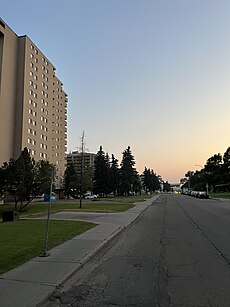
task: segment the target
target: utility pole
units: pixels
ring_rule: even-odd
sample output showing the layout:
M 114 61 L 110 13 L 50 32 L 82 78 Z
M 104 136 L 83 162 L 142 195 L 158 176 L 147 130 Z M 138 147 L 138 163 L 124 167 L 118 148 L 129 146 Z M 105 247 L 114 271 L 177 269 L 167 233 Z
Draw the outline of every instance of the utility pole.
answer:
M 80 177 L 80 208 L 82 208 L 82 204 L 83 192 L 83 177 L 84 161 L 84 155 L 85 139 L 85 134 L 84 130 L 83 130 L 81 138 L 81 160 Z

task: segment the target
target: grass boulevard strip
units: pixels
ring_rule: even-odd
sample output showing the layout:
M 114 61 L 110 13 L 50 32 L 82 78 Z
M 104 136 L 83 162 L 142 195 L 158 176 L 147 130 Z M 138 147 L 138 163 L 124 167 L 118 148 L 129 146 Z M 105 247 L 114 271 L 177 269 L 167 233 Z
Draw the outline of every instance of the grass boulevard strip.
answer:
M 37 220 L 29 219 L 30 217 L 35 215 L 46 214 L 47 210 L 47 203 L 34 202 L 29 205 L 27 211 L 23 212 L 20 216 L 22 218 L 15 222 L 0 222 L 0 240 L 1 252 L 0 275 L 20 265 L 41 254 L 44 244 L 46 220 Z M 134 206 L 133 202 L 144 201 L 148 196 L 107 198 L 100 200 L 83 203 L 82 209 L 79 209 L 79 202 L 75 200 L 62 202 L 52 203 L 51 208 L 51 212 L 71 211 L 94 212 L 105 212 L 112 213 L 126 211 Z M 77 221 L 50 221 L 49 233 L 48 250 L 96 226 L 96 224 L 87 222 Z M 13 210 L 13 204 L 0 205 L 0 212 Z

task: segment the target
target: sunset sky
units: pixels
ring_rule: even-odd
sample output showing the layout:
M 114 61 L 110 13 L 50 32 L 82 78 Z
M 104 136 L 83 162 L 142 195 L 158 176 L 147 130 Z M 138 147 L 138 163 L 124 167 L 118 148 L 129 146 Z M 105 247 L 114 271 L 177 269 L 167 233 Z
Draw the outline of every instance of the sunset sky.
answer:
M 26 0 L 8 0 L 1 3 L 1 17 L 17 35 L 27 35 L 57 68 L 57 75 L 62 81 L 69 97 L 68 110 L 68 150 L 77 150 L 80 144 L 79 139 L 84 129 L 86 136 L 86 146 L 89 152 L 97 152 L 101 144 L 110 155 L 113 153 L 120 163 L 123 150 L 130 146 L 136 161 L 137 170 L 142 173 L 145 166 L 152 169 L 166 181 L 178 182 L 188 170 L 200 169 L 196 165 L 203 166 L 208 158 L 217 152 L 223 154 L 230 144 L 230 0 L 76 0 L 42 0 L 33 2 Z

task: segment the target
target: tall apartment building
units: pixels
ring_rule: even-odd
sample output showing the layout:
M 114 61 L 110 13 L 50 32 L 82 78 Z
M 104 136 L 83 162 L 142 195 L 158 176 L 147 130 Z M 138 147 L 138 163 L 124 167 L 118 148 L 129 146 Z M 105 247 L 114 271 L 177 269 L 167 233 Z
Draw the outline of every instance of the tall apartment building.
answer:
M 84 168 L 84 169 L 90 167 L 94 167 L 94 162 L 96 154 L 84 152 L 83 154 L 77 151 L 73 151 L 67 154 L 67 166 L 70 166 L 72 162 L 73 163 L 76 169 L 77 173 L 80 173 L 81 171 L 81 162 L 83 162 L 82 164 Z
M 55 67 L 39 49 L 26 35 L 22 36 L 17 36 L 6 24 L 1 18 L 0 21 L 0 165 L 11 158 L 17 158 L 24 147 L 27 147 L 31 155 L 36 161 L 41 160 L 47 160 L 56 166 L 56 186 L 60 189 L 62 182 L 62 178 L 65 167 L 66 160 L 67 132 L 67 95 L 63 90 L 63 83 L 57 78 Z

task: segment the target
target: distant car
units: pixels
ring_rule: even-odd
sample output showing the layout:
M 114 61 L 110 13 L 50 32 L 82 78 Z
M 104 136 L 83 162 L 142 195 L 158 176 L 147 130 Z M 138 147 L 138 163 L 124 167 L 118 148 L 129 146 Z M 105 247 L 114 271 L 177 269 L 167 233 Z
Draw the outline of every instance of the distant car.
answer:
M 92 195 L 87 195 L 86 194 L 85 199 L 96 199 L 98 196 L 94 194 Z

